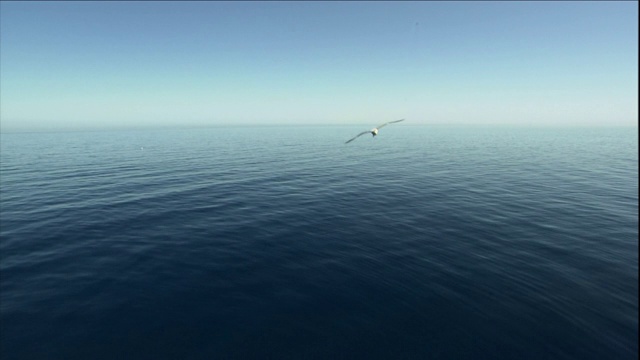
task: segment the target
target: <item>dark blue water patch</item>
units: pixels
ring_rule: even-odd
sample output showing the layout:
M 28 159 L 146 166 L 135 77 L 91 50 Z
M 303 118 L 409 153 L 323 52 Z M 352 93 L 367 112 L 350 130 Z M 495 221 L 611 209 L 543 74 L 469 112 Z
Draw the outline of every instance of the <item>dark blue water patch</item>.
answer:
M 154 358 L 290 358 L 500 358 L 617 359 L 638 358 L 638 219 L 637 137 L 621 129 L 558 129 L 395 127 L 371 141 L 360 141 L 344 146 L 341 136 L 353 133 L 351 128 L 216 129 L 209 131 L 172 131 L 2 135 L 0 344 L 1 358 Z

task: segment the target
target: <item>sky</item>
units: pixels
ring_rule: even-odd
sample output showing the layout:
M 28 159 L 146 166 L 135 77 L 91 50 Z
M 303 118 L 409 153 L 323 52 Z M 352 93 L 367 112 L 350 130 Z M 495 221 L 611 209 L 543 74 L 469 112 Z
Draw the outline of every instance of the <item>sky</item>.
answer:
M 0 6 L 0 131 L 255 125 L 375 124 L 404 117 L 414 124 L 463 124 L 638 126 L 638 1 L 612 2 L 382 2 L 203 2 L 15 2 L 1 1 Z

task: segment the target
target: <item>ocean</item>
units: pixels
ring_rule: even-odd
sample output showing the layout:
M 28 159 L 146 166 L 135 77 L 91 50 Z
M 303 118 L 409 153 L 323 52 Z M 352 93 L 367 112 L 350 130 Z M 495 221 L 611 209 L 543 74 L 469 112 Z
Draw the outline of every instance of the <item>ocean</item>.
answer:
M 0 359 L 22 359 L 638 359 L 638 128 L 591 127 L 417 126 L 406 122 L 385 127 L 375 139 L 364 135 L 346 146 L 344 142 L 364 129 L 357 126 L 288 126 L 41 133 L 2 133 L 0 139 Z

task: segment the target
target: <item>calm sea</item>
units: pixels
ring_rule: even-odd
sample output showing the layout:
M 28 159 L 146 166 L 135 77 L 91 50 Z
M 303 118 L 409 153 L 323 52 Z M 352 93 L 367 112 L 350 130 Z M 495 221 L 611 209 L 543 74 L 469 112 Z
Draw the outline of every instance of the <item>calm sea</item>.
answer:
M 346 146 L 344 142 L 363 129 L 359 127 L 249 127 L 176 130 L 1 134 L 0 180 L 0 357 L 4 359 L 638 359 L 638 128 L 552 128 L 415 126 L 405 123 L 385 127 L 375 139 L 365 135 Z

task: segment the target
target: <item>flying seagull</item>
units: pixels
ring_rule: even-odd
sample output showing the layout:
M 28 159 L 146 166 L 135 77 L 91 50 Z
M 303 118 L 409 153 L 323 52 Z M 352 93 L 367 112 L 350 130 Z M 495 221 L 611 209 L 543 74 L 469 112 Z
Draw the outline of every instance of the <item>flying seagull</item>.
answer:
M 362 135 L 366 134 L 371 133 L 374 138 L 378 133 L 379 129 L 389 124 L 403 121 L 406 119 L 399 119 L 401 120 L 390 121 L 376 127 L 371 130 L 362 132 L 351 139 L 345 142 L 345 144 L 349 143 L 357 138 Z

